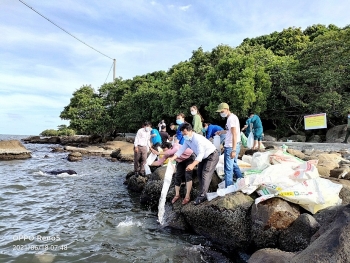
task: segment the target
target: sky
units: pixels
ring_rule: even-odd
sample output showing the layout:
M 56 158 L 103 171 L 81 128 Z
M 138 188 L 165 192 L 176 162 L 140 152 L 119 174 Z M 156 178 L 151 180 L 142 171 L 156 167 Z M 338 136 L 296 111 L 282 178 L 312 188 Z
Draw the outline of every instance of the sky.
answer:
M 111 58 L 116 59 L 116 77 L 129 78 L 160 70 L 166 71 L 174 65 L 191 57 L 193 51 L 201 47 L 207 52 L 221 44 L 225 44 L 236 47 L 247 37 L 252 38 L 290 27 L 299 27 L 303 29 L 314 24 L 334 24 L 340 28 L 350 24 L 350 0 L 329 1 L 323 0 L 271 0 L 267 1 L 261 0 L 177 0 L 102 0 L 0 0 L 0 134 L 27 135 L 37 135 L 47 129 L 57 129 L 58 125 L 64 124 L 69 125 L 68 121 L 59 119 L 60 112 L 69 104 L 72 93 L 84 85 L 91 85 L 96 91 L 103 83 L 112 81 L 112 71 L 108 74 L 113 62 Z M 22 1 L 77 38 L 106 55 L 102 55 L 55 26 L 21 2 Z

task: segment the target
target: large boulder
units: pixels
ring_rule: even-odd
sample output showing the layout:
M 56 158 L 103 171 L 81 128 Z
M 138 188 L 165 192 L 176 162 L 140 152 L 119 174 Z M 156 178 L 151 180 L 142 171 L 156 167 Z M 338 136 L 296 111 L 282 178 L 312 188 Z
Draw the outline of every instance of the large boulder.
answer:
M 278 198 L 272 198 L 253 206 L 251 213 L 251 220 L 252 224 L 251 231 L 251 236 L 255 246 L 259 248 L 274 247 L 278 247 L 278 237 L 282 229 L 286 229 L 298 218 L 300 214 L 298 205 L 292 204 L 282 199 Z
M 228 194 L 223 197 L 219 197 L 209 202 L 204 202 L 196 206 L 192 204 L 184 205 L 181 211 L 187 222 L 195 232 L 208 238 L 219 245 L 225 250 L 232 252 L 238 249 L 247 250 L 251 244 L 250 231 L 250 208 L 254 201 L 251 197 L 240 192 L 237 192 L 232 194 Z
M 316 220 L 320 223 L 321 227 L 312 238 L 311 243 L 307 248 L 294 256 L 290 261 L 291 263 L 304 262 L 313 263 L 346 262 L 350 262 L 350 223 L 350 205 L 337 206 L 325 209 L 319 212 L 315 216 Z
M 24 159 L 31 158 L 31 151 L 27 150 L 20 141 L 16 140 L 6 140 L 4 141 L 0 141 L 0 160 L 7 160 L 20 159 Z
M 68 161 L 72 162 L 81 161 L 82 159 L 82 154 L 79 152 L 73 152 L 69 154 L 67 158 L 68 160 Z
M 308 142 L 319 143 L 323 142 L 322 141 L 322 137 L 319 135 L 312 135 L 308 140 Z
M 344 160 L 341 156 L 341 154 L 331 153 L 333 154 L 324 153 L 322 153 L 317 156 L 318 161 L 317 168 L 319 172 L 320 175 L 325 176 L 330 176 L 330 171 L 336 168 L 339 168 L 339 163 L 343 160 Z
M 314 217 L 309 214 L 305 213 L 299 216 L 292 224 L 291 226 L 281 232 L 279 239 L 279 248 L 285 251 L 293 252 L 300 251 L 306 248 L 310 244 L 311 238 L 316 232 L 320 228 L 320 224 L 316 221 Z
M 344 125 L 339 125 L 332 128 L 327 131 L 326 136 L 326 142 L 330 143 L 331 142 L 335 142 L 339 143 L 345 140 L 346 130 L 344 130 L 346 126 L 346 124 Z
M 295 254 L 294 253 L 282 251 L 278 249 L 266 248 L 257 251 L 249 258 L 248 263 L 289 263 L 292 258 Z
M 132 191 L 135 192 L 141 193 L 144 189 L 148 180 L 148 178 L 147 177 L 139 176 L 132 175 L 127 181 L 127 188 Z
M 306 140 L 306 136 L 304 135 L 293 135 L 288 138 L 288 139 L 296 142 L 305 142 Z

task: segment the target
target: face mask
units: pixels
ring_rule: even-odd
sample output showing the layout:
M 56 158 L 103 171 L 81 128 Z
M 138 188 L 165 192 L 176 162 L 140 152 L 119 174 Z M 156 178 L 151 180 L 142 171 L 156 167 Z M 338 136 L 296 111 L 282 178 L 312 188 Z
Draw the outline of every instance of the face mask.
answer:
M 223 112 L 225 113 L 220 113 L 220 116 L 224 118 L 227 117 L 227 113 Z
M 148 133 L 149 131 L 150 133 L 151 129 L 150 127 L 146 127 L 145 129 Z
M 179 119 L 177 119 L 176 122 L 179 126 L 180 125 L 183 123 L 183 120 Z
M 350 115 L 348 115 L 348 118 L 350 118 Z
M 183 136 L 185 140 L 191 140 L 193 138 L 188 136 L 189 135 L 185 135 Z
M 192 115 L 196 115 L 197 113 L 197 111 L 193 110 L 191 112 Z
M 205 127 L 204 129 L 203 127 L 202 132 L 205 133 L 206 131 Z

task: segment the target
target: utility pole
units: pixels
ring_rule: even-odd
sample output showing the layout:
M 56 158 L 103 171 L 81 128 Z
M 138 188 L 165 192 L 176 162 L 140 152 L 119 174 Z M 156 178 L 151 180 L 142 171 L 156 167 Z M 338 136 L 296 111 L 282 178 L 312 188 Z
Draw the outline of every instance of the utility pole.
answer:
M 116 59 L 113 59 L 113 63 L 114 61 L 113 66 L 113 82 L 115 80 L 115 76 L 116 64 Z

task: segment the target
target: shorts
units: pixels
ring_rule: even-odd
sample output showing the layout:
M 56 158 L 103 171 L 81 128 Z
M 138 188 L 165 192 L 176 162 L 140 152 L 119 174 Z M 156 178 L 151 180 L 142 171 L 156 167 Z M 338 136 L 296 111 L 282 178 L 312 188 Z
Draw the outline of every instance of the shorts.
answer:
M 262 141 L 262 139 L 263 129 L 261 128 L 255 128 L 254 131 L 254 140 L 261 141 Z

